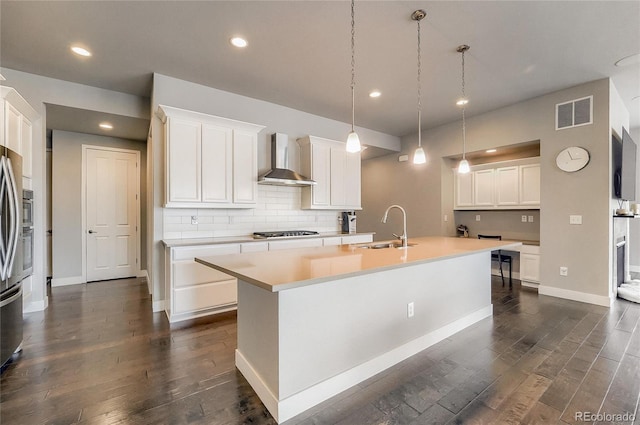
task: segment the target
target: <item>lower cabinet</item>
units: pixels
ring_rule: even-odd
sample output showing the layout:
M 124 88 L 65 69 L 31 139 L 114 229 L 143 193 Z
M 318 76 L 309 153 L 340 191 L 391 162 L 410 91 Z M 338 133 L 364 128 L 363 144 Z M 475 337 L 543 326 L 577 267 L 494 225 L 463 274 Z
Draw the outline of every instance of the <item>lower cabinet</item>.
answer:
M 523 245 L 520 249 L 520 277 L 522 286 L 537 288 L 540 281 L 540 255 L 539 246 Z
M 201 257 L 289 249 L 359 243 L 372 242 L 374 236 L 370 234 L 359 235 L 339 236 L 320 238 L 310 238 L 223 244 L 170 247 L 165 247 L 165 295 L 165 309 L 168 319 L 171 323 L 217 313 L 225 312 L 236 309 L 237 299 L 237 282 L 236 278 L 196 262 L 195 257 Z M 348 263 L 345 270 L 350 270 Z

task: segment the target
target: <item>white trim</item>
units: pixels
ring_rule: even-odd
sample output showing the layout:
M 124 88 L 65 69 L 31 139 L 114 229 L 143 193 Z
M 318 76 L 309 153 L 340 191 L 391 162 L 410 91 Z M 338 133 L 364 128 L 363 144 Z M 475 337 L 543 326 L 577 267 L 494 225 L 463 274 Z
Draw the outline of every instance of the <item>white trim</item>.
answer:
M 23 313 L 30 313 L 34 312 L 43 311 L 48 307 L 48 296 L 45 296 L 44 300 L 36 301 L 29 302 L 28 304 L 23 307 Z
M 141 278 L 147 279 L 148 281 L 148 274 L 146 270 L 139 269 L 137 272 L 136 277 Z
M 540 285 L 538 288 L 539 295 L 544 295 L 576 301 L 608 307 L 612 304 L 615 299 L 608 296 L 604 296 L 558 288 L 544 285 Z
M 521 286 L 523 287 L 535 289 L 537 290 L 539 287 L 539 283 L 528 281 L 521 281 Z
M 257 372 L 240 352 L 236 349 L 236 366 L 254 389 L 261 400 L 278 423 L 281 423 L 299 414 L 337 394 L 406 359 L 464 329 L 484 319 L 493 316 L 493 306 L 489 305 L 442 327 L 368 361 L 297 393 L 280 401 L 269 389 Z
M 629 271 L 632 272 L 640 273 L 640 266 L 629 265 Z
M 72 276 L 74 277 L 58 278 L 52 278 L 51 281 L 51 286 L 54 287 L 67 286 L 69 285 L 82 284 L 86 283 L 86 280 L 84 276 Z
M 82 171 L 81 194 L 81 227 L 82 253 L 81 257 L 82 263 L 82 275 L 85 281 L 87 280 L 87 248 L 86 239 L 87 235 L 86 230 L 86 192 L 87 182 L 86 170 L 87 150 L 97 150 L 113 152 L 118 152 L 135 154 L 136 158 L 136 208 L 137 212 L 136 223 L 136 249 L 137 267 L 140 268 L 141 252 L 141 233 L 140 182 L 140 172 L 141 168 L 140 151 L 136 150 L 84 144 L 82 146 Z
M 152 310 L 155 314 L 155 312 L 160 312 L 165 310 L 165 300 L 159 300 L 155 301 L 152 301 Z
M 581 126 L 593 124 L 593 95 L 592 95 L 556 104 L 555 109 L 555 131 L 566 129 L 573 128 Z M 585 100 L 586 99 L 590 99 L 590 110 L 589 115 L 590 121 L 585 123 L 579 124 L 575 124 L 575 103 L 579 101 Z M 572 123 L 570 126 L 562 127 L 558 127 L 558 107 L 567 104 L 572 104 Z

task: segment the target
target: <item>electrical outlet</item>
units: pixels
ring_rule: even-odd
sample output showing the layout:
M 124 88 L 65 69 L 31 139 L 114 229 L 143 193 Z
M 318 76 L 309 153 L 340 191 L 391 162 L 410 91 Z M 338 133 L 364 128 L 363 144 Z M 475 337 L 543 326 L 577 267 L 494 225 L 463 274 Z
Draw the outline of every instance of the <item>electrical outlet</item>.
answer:
M 191 224 L 193 225 L 197 225 L 198 223 L 198 217 L 196 216 L 191 216 Z
M 481 221 L 481 217 L 480 215 L 476 215 L 475 217 L 475 221 Z
M 568 267 L 561 266 L 560 269 L 560 275 L 563 276 L 568 276 Z
M 528 221 L 529 223 L 533 223 L 534 221 L 534 216 L 528 216 Z
M 582 216 L 580 215 L 570 215 L 570 218 L 569 223 L 572 225 L 581 225 L 582 223 Z
M 448 222 L 448 215 L 445 214 L 444 217 L 444 222 Z
M 523 222 L 527 222 L 527 217 L 526 215 L 522 215 L 521 217 L 521 221 Z
M 414 316 L 414 302 L 411 302 L 407 304 L 407 317 L 410 318 Z

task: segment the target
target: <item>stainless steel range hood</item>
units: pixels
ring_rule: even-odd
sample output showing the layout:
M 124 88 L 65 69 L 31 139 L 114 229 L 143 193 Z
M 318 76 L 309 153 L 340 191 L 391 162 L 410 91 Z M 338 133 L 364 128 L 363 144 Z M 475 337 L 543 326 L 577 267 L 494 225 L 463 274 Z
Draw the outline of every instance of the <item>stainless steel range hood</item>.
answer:
M 286 186 L 306 186 L 315 185 L 316 182 L 294 171 L 289 169 L 288 162 L 288 138 L 286 134 L 278 133 L 274 133 L 271 137 L 271 170 L 258 178 L 258 184 Z

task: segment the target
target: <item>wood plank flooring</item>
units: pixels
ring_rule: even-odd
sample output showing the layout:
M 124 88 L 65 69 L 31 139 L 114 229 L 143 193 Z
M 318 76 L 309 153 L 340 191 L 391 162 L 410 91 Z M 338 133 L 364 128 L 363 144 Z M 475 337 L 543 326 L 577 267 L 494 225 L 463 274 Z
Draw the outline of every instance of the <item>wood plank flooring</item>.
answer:
M 499 277 L 492 284 L 494 315 L 292 419 L 286 424 L 572 424 L 585 422 L 586 414 L 635 415 L 637 419 L 612 421 L 612 417 L 591 418 L 590 423 L 640 424 L 638 408 L 640 393 L 640 306 L 620 299 L 611 309 L 537 295 L 514 282 L 513 291 L 502 287 Z M 24 351 L 0 376 L 0 424 L 275 424 L 273 419 L 234 365 L 234 351 L 236 344 L 236 317 L 234 312 L 170 326 L 163 313 L 152 313 L 146 284 L 135 278 L 50 289 L 50 307 L 44 312 L 26 314 Z

